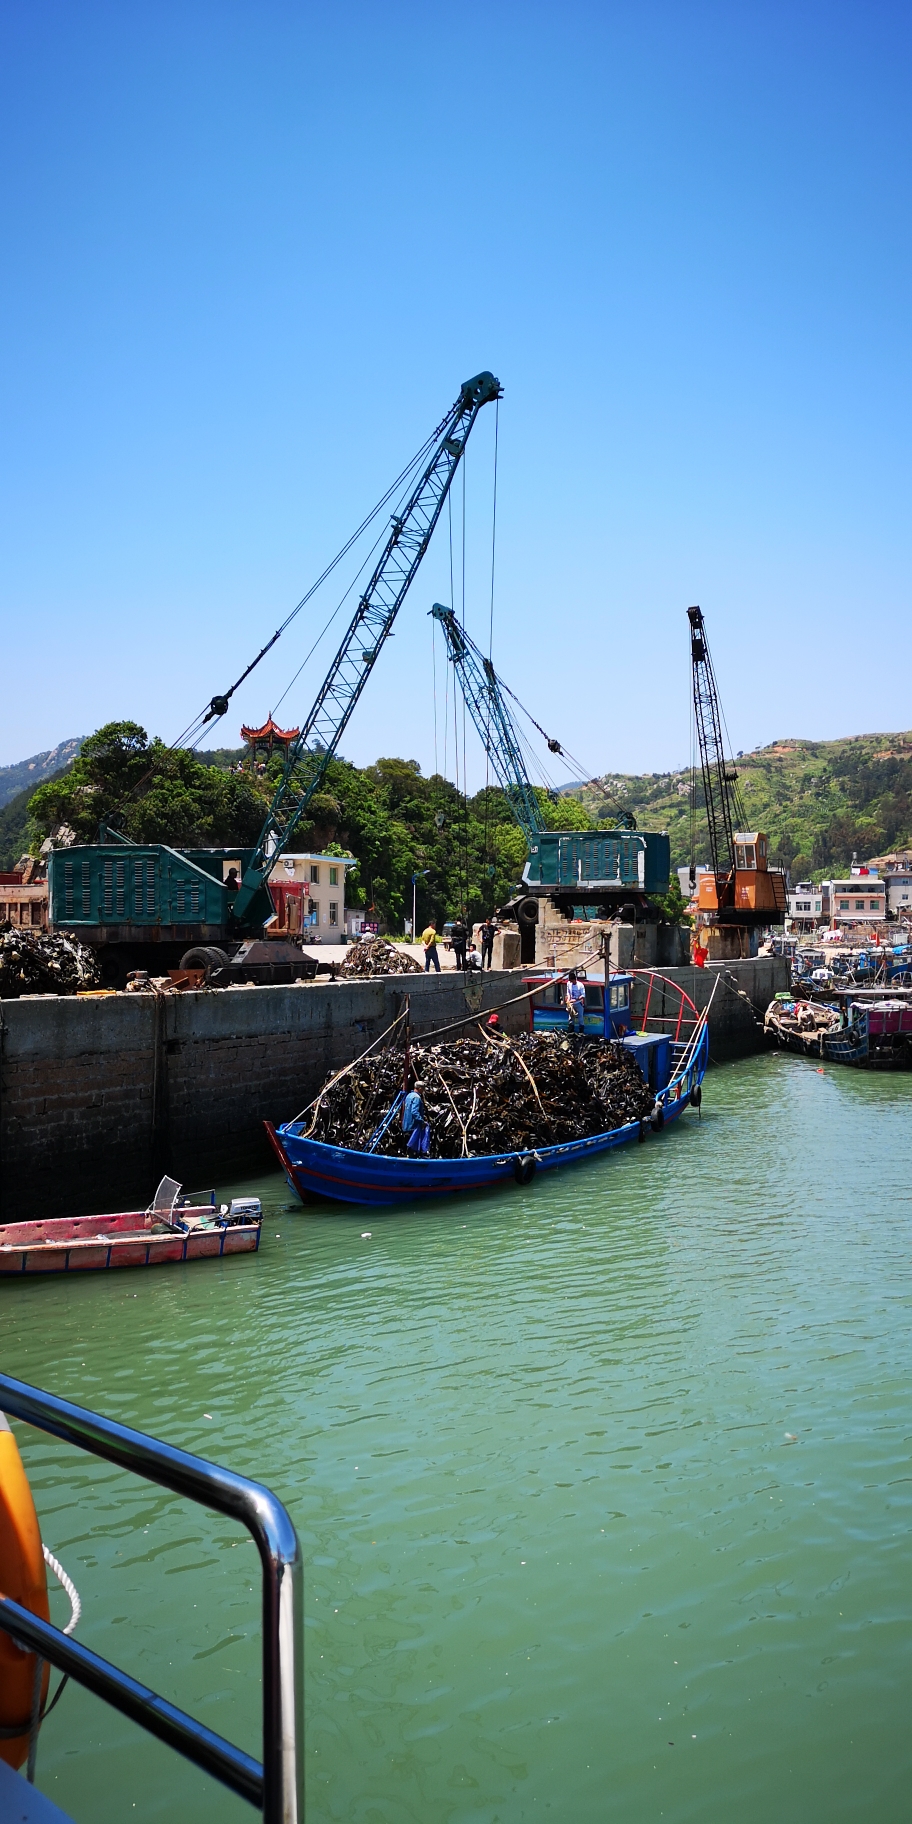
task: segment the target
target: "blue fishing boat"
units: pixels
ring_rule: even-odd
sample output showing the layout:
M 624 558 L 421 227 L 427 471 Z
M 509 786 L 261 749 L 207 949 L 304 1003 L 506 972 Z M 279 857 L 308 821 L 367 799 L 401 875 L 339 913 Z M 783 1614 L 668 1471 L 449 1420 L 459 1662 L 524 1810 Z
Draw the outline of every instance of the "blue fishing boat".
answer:
M 633 1052 L 648 1084 L 656 1091 L 651 1116 L 596 1135 L 558 1145 L 536 1147 L 535 1151 L 510 1151 L 461 1157 L 399 1157 L 339 1146 L 307 1138 L 307 1117 L 277 1126 L 265 1122 L 267 1133 L 292 1189 L 305 1201 L 317 1199 L 377 1207 L 519 1182 L 527 1185 L 536 1173 L 581 1162 L 635 1140 L 642 1140 L 678 1119 L 687 1107 L 699 1108 L 708 1056 L 708 1026 L 704 1016 L 698 1017 L 687 1041 L 649 1032 L 630 1033 L 622 1042 Z M 657 1069 L 665 1079 L 656 1083 Z

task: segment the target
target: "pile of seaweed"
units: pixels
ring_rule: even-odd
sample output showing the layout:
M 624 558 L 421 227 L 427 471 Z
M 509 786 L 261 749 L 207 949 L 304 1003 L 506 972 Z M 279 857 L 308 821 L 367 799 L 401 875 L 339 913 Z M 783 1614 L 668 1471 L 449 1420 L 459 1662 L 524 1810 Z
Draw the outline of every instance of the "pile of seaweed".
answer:
M 431 1130 L 430 1154 L 440 1158 L 531 1150 L 596 1135 L 649 1116 L 655 1102 L 632 1055 L 622 1045 L 597 1039 L 574 1044 L 557 1033 L 541 1033 L 512 1038 L 462 1038 L 425 1047 L 412 1043 L 409 1073 L 420 1077 Z M 405 1069 L 404 1049 L 396 1046 L 366 1057 L 338 1080 L 328 1079 L 301 1130 L 308 1138 L 387 1155 L 404 1155 L 407 1143 L 397 1114 L 378 1140 L 375 1134 L 403 1086 Z
M 395 973 L 421 974 L 420 964 L 406 952 L 377 936 L 363 938 L 350 947 L 339 971 L 345 976 L 368 977 Z
M 11 998 L 32 993 L 74 994 L 79 990 L 96 987 L 99 977 L 98 964 L 93 952 L 68 935 L 50 934 L 45 930 L 4 923 L 0 928 L 0 996 Z

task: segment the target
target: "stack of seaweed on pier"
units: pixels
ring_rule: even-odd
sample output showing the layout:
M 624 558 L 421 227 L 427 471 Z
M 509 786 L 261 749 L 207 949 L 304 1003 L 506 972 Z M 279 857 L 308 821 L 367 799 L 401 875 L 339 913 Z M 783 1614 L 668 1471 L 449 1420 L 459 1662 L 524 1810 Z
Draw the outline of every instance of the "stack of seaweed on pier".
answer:
M 420 965 L 406 952 L 377 936 L 363 938 L 350 947 L 339 972 L 347 977 L 370 977 L 394 973 L 421 974 Z
M 576 1047 L 559 1034 L 543 1033 L 513 1038 L 458 1039 L 424 1047 L 413 1042 L 409 1056 L 410 1075 L 419 1074 L 431 1130 L 430 1155 L 452 1157 L 530 1150 L 589 1137 L 644 1118 L 651 1112 L 654 1100 L 631 1054 L 619 1044 L 586 1039 Z M 407 1149 L 398 1113 L 377 1140 L 376 1133 L 404 1085 L 405 1055 L 400 1046 L 367 1056 L 337 1080 L 330 1079 L 302 1125 L 309 1138 L 361 1150 L 401 1156 Z
M 51 934 L 39 928 L 22 927 L 9 923 L 0 926 L 0 995 L 9 998 L 32 993 L 70 994 L 97 986 L 98 966 L 93 951 L 66 934 Z

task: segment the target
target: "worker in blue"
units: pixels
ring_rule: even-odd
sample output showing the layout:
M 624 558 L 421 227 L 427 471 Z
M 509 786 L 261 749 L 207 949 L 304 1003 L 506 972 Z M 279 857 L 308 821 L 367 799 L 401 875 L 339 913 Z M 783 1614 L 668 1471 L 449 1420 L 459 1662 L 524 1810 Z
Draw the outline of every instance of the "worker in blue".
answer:
M 584 1033 L 585 987 L 578 979 L 576 970 L 569 971 L 565 992 L 565 1005 L 568 1013 L 570 1033 L 574 1040 L 582 1037 Z
M 423 1099 L 424 1084 L 416 1078 L 411 1089 L 405 1097 L 402 1112 L 402 1130 L 408 1136 L 407 1151 L 412 1156 L 427 1155 L 429 1149 L 430 1127 Z

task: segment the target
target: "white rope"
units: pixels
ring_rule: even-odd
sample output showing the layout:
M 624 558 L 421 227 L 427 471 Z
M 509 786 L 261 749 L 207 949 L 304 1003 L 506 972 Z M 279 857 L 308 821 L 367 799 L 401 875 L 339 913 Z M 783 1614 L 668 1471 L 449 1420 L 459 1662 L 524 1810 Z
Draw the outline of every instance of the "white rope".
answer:
M 70 1619 L 62 1631 L 67 1635 L 73 1632 L 80 1619 L 82 1606 L 80 1597 L 71 1579 L 47 1546 L 42 1543 L 42 1549 L 44 1560 L 69 1598 L 71 1609 Z

